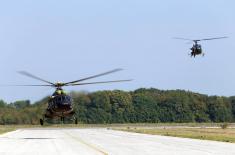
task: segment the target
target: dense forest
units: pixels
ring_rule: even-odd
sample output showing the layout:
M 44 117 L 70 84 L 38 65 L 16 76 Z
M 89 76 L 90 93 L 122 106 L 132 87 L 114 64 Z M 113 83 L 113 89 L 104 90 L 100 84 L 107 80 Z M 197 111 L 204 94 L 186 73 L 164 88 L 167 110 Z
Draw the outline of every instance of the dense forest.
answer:
M 73 104 L 79 122 L 84 123 L 141 123 L 146 122 L 150 123 L 171 122 L 235 122 L 235 96 L 231 97 L 210 96 L 182 90 L 167 90 L 165 91 L 152 88 L 148 89 L 143 88 L 128 92 L 119 90 L 109 91 L 99 91 L 90 93 L 80 92 L 70 92 L 73 99 Z M 46 97 L 42 100 L 32 104 L 29 100 L 17 101 L 13 103 L 7 103 L 0 99 L 0 124 L 39 124 L 39 120 L 42 116 L 47 105 L 47 101 L 48 97 Z

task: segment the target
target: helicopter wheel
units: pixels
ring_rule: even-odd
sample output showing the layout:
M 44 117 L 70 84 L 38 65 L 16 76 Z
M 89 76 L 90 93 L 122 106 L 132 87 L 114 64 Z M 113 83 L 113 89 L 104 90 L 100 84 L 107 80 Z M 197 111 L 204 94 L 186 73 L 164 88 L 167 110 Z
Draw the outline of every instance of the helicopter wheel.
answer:
M 78 124 L 78 120 L 79 119 L 75 118 L 75 124 Z
M 44 120 L 42 119 L 40 119 L 40 125 L 43 126 L 44 122 Z
M 64 124 L 64 117 L 61 117 L 61 124 Z

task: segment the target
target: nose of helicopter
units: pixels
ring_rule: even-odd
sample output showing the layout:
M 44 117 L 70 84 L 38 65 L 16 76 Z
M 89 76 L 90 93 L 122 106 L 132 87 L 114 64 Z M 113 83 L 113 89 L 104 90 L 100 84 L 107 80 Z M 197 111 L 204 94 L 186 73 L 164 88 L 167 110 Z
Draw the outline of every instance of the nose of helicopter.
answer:
M 54 110 L 59 112 L 63 112 L 68 111 L 72 109 L 72 100 L 70 96 L 66 95 L 59 95 L 55 97 L 54 100 L 55 108 Z
M 73 106 L 69 103 L 64 103 L 59 106 L 60 108 L 60 109 L 66 110 L 64 111 L 66 111 L 71 109 L 72 107 Z
M 63 104 L 59 104 L 55 110 L 55 111 L 60 112 L 66 112 L 71 110 L 72 109 L 73 109 L 71 104 L 67 103 L 61 103 Z

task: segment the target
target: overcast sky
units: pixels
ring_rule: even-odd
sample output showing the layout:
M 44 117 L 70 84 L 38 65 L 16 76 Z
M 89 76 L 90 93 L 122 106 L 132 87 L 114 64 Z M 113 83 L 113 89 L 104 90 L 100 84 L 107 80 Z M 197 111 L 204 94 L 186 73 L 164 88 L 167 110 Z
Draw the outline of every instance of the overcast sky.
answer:
M 25 70 L 53 82 L 60 81 L 64 82 L 74 80 L 109 70 L 116 68 L 124 68 L 124 71 L 89 81 L 96 81 L 134 78 L 134 82 L 95 85 L 66 88 L 66 90 L 84 90 L 88 91 L 121 89 L 126 90 L 134 90 L 141 87 L 154 87 L 160 89 L 183 89 L 211 95 L 223 95 L 228 96 L 235 95 L 235 28 L 235 0 L 199 0 L 195 1 L 181 0 L 174 1 L 170 0 L 118 0 L 114 1 L 106 0 L 67 0 L 42 0 L 38 1 L 30 0 L 9 0 L 0 2 L 0 72 L 0 84 L 44 84 L 39 81 L 20 75 L 16 71 Z M 35 101 L 54 92 L 51 88 L 0 87 L 0 98 L 9 102 L 24 99 Z M 172 37 L 182 37 L 196 39 L 229 35 L 228 39 L 201 42 L 206 57 L 200 56 L 194 59 L 188 56 L 190 45 L 185 41 L 172 39 Z

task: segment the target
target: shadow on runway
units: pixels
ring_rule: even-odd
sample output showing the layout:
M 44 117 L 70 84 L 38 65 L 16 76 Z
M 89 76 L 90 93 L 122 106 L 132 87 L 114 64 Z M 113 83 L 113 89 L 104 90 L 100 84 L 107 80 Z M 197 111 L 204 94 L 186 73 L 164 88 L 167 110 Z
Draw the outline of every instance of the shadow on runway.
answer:
M 22 139 L 35 140 L 42 140 L 53 139 L 57 139 L 55 138 L 37 138 L 32 137 L 28 138 L 20 138 L 18 139 Z
M 45 140 L 56 139 L 56 138 L 42 137 L 44 138 L 38 137 L 27 137 L 19 138 L 5 137 L 0 137 L 0 141 L 2 139 L 12 139 L 25 140 Z

